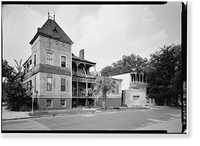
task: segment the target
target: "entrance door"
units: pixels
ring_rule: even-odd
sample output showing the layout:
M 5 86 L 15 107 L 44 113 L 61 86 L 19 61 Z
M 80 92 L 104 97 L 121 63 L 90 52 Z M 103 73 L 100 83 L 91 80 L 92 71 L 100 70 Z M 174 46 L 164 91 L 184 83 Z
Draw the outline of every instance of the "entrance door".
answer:
M 133 105 L 138 105 L 139 103 L 139 97 L 141 96 L 137 95 L 134 95 L 133 98 Z

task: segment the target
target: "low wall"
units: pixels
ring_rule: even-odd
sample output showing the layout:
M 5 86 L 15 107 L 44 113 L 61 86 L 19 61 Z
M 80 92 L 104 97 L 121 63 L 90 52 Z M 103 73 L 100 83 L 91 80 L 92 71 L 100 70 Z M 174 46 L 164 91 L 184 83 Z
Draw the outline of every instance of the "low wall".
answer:
M 124 100 L 124 104 L 125 104 L 129 107 L 137 105 L 145 105 L 145 92 L 141 91 L 140 91 L 124 90 L 123 95 Z

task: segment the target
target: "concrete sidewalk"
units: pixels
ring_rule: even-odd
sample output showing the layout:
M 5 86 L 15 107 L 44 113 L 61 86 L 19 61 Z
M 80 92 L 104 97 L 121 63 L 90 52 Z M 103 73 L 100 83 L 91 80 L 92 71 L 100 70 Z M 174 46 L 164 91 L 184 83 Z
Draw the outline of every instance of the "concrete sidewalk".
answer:
M 32 117 L 27 114 L 30 112 L 18 112 L 6 110 L 5 107 L 2 107 L 2 120 L 14 120 L 21 119 L 30 118 Z
M 150 125 L 138 128 L 139 129 L 133 129 L 136 130 L 166 130 L 168 134 L 169 133 L 181 133 L 182 129 L 181 118 L 176 118 L 168 121 L 164 121 L 159 123 L 157 123 Z

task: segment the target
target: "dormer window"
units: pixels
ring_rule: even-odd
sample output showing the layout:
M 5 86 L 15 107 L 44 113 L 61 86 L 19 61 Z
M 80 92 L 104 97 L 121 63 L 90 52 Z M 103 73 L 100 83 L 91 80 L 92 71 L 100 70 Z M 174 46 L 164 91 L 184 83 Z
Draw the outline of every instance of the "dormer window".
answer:
M 53 32 L 58 33 L 57 29 L 55 28 L 54 28 Z

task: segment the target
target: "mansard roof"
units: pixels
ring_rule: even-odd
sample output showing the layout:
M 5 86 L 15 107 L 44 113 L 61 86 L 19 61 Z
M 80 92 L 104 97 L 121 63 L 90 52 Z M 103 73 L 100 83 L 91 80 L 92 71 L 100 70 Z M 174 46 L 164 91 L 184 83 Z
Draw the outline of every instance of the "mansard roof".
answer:
M 48 19 L 40 29 L 39 27 L 36 34 L 30 42 L 31 46 L 35 40 L 36 40 L 39 35 L 54 39 L 59 41 L 71 44 L 73 44 L 73 42 L 61 28 L 56 22 L 55 20 L 49 19 Z

